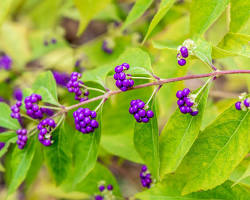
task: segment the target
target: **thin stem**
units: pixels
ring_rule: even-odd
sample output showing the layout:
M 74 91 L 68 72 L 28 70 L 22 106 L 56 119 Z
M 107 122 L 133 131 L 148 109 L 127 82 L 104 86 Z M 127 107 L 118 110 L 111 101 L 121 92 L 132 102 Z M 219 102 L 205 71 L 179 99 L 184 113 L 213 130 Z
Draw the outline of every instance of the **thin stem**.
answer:
M 102 93 L 107 93 L 105 91 L 100 89 L 96 88 L 89 87 L 82 84 L 79 85 L 85 88 L 85 89 L 90 90 L 98 91 Z
M 153 78 L 145 77 L 140 77 L 128 76 L 133 79 L 137 79 L 150 80 L 155 80 Z
M 39 107 L 44 108 L 55 110 L 61 110 L 61 108 L 60 107 L 46 106 L 43 105 Z
M 98 110 L 107 99 L 107 97 L 104 97 L 97 107 L 96 106 L 95 111 L 99 111 Z
M 26 118 L 35 122 L 38 122 L 36 120 L 32 118 L 25 114 L 21 114 L 21 116 Z
M 189 75 L 181 77 L 171 78 L 167 79 L 163 79 L 153 82 L 138 85 L 128 90 L 133 90 L 148 87 L 156 85 L 162 85 L 167 83 L 180 81 L 187 80 L 203 78 L 208 77 L 212 77 L 221 75 L 232 74 L 250 74 L 250 70 L 228 70 L 224 71 L 215 71 L 210 73 L 193 75 Z M 102 99 L 106 96 L 107 98 L 113 95 L 114 95 L 118 94 L 122 92 L 121 90 L 118 90 L 114 91 L 110 91 L 108 92 L 103 95 L 98 96 L 83 102 L 67 107 L 63 110 L 55 114 L 56 116 L 68 111 L 76 108 L 85 104 L 96 101 Z
M 152 94 L 145 105 L 147 106 L 152 99 L 155 95 L 160 89 L 162 86 L 161 84 L 160 86 L 159 86 L 156 88 L 154 90 Z
M 37 126 L 34 126 L 29 132 L 29 137 L 35 134 L 37 130 L 36 131 Z

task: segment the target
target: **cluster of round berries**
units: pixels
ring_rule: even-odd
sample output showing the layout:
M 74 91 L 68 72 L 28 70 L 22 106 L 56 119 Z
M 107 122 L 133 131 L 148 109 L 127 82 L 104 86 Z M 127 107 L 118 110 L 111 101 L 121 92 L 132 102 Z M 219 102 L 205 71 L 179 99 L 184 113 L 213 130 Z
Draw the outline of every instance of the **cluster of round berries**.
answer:
M 75 100 L 77 100 L 81 102 L 88 100 L 89 91 L 86 88 L 84 92 L 84 94 L 81 90 L 81 88 L 84 83 L 81 81 L 77 79 L 81 77 L 81 74 L 77 72 L 73 72 L 71 75 L 69 82 L 67 84 L 68 91 L 71 93 L 75 93 Z M 80 97 L 83 95 L 85 97 Z
M 73 115 L 75 121 L 75 125 L 76 129 L 84 134 L 88 134 L 89 133 L 94 132 L 95 129 L 98 128 L 99 124 L 95 119 L 97 115 L 95 111 L 91 111 L 90 109 L 86 108 L 80 108 L 74 112 Z
M 136 100 L 132 100 L 130 103 L 129 113 L 133 115 L 137 122 L 142 122 L 146 123 L 150 121 L 148 120 L 154 116 L 154 112 L 151 110 L 145 111 L 147 110 L 145 110 L 147 106 L 145 106 L 145 104 L 142 100 L 138 99 Z
M 17 101 L 15 105 L 11 106 L 11 112 L 12 110 L 11 117 L 16 119 L 19 120 L 21 119 L 20 110 L 21 105 L 22 107 L 22 101 Z
M 187 88 L 185 88 L 182 90 L 177 91 L 176 96 L 178 98 L 177 105 L 178 105 L 180 110 L 183 114 L 190 113 L 190 115 L 194 116 L 198 114 L 197 106 L 192 98 L 188 97 L 190 93 L 190 90 Z
M 24 102 L 25 104 L 25 108 L 27 109 L 26 114 L 35 119 L 41 119 L 43 118 L 43 114 L 45 111 L 44 109 L 40 108 L 39 108 L 38 104 L 42 99 L 41 95 L 37 94 L 35 94 L 33 93 L 32 95 L 25 98 Z
M 247 98 L 243 98 L 242 101 L 239 101 L 235 103 L 235 107 L 237 110 L 241 110 L 246 111 L 248 107 L 249 110 L 250 108 L 250 98 L 249 97 Z
M 107 187 L 104 186 L 106 185 L 101 184 L 98 188 L 99 188 L 99 190 L 101 193 L 101 195 L 97 195 L 95 196 L 95 200 L 99 200 L 110 199 L 110 200 L 114 198 L 112 197 L 114 197 L 112 193 L 113 189 L 113 186 L 111 184 L 107 185 Z
M 178 63 L 181 67 L 182 66 L 186 64 L 186 60 L 183 58 L 187 58 L 189 54 L 188 51 L 187 47 L 183 46 L 181 46 L 178 50 L 177 57 Z
M 4 68 L 6 70 L 10 70 L 12 65 L 12 60 L 9 56 L 4 54 L 5 55 L 0 56 L 0 68 Z
M 54 38 L 53 38 L 50 40 L 51 44 L 56 44 L 57 42 L 58 41 Z M 48 46 L 49 45 L 49 41 L 48 40 L 44 40 L 44 46 Z
M 150 188 L 151 184 L 152 184 L 152 180 L 150 172 L 149 173 L 146 165 L 143 165 L 141 169 L 140 176 L 142 186 L 145 187 Z
M 16 143 L 17 143 L 19 149 L 23 149 L 24 148 L 26 144 L 28 139 L 27 134 L 27 130 L 25 129 L 18 129 L 16 132 L 18 136 L 18 139 Z
M 59 86 L 66 87 L 68 82 L 69 82 L 70 78 L 70 75 L 66 73 L 63 72 L 53 71 L 53 75 L 56 81 L 56 82 Z
M 39 131 L 38 138 L 38 139 L 40 142 L 41 143 L 45 146 L 49 146 L 53 143 L 52 138 L 52 130 L 56 128 L 56 124 L 54 120 L 50 118 L 49 118 L 42 120 L 38 125 L 37 127 Z
M 128 63 L 122 63 L 124 64 L 115 67 L 115 71 L 116 73 L 114 74 L 114 78 L 116 81 L 116 86 L 122 91 L 126 91 L 130 88 L 133 87 L 134 83 L 135 82 L 131 79 L 126 79 L 126 73 L 125 75 L 124 70 L 128 70 L 130 67 Z

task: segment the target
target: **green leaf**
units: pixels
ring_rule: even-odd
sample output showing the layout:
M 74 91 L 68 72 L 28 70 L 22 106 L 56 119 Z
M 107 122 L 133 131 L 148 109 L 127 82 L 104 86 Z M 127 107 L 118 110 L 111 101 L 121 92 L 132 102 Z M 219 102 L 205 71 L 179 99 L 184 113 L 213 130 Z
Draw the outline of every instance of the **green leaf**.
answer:
M 150 24 L 145 37 L 143 41 L 143 43 L 145 42 L 153 30 L 161 20 L 166 14 L 168 11 L 173 5 L 175 1 L 176 0 L 162 0 L 160 4 L 159 10 L 158 10 L 156 14 L 153 18 Z
M 50 103 L 54 105 L 60 105 L 58 102 L 57 93 L 57 89 L 55 80 L 53 74 L 49 71 L 45 72 L 44 72 L 39 75 L 34 83 L 32 88 L 36 94 L 37 93 L 40 94 L 42 97 L 42 101 L 48 103 Z
M 208 84 L 202 88 L 198 96 L 197 97 L 196 102 L 198 105 L 199 114 L 196 116 L 192 116 L 187 114 L 183 115 L 178 108 L 170 118 L 163 130 L 160 136 L 160 176 L 162 177 L 168 173 L 174 172 L 180 164 L 185 156 L 188 152 L 196 139 L 199 133 L 201 125 L 203 115 L 207 100 L 210 84 Z
M 250 1 L 240 0 L 231 0 L 230 19 L 230 32 L 239 32 L 246 24 L 248 22 L 249 16 Z
M 195 43 L 197 48 L 194 49 L 194 55 L 199 59 L 205 63 L 209 64 L 210 66 L 212 63 L 212 59 L 211 55 L 212 51 L 212 45 L 205 40 L 201 38 L 200 38 L 195 41 Z
M 97 162 L 94 168 L 85 179 L 76 186 L 76 191 L 82 192 L 85 193 L 92 195 L 98 193 L 99 193 L 98 185 L 100 181 L 105 181 L 105 185 L 112 184 L 114 189 L 113 190 L 113 194 L 117 196 L 121 196 L 118 183 L 112 173 L 104 166 Z
M 15 143 L 17 139 L 17 137 L 14 137 L 10 139 L 5 143 L 5 145 L 0 151 L 0 158 L 6 153 L 11 143 Z
M 151 188 L 151 189 L 139 193 L 134 196 L 137 198 L 143 200 L 199 200 L 246 200 L 250 198 L 249 192 L 246 188 L 238 186 L 232 187 L 232 182 L 228 181 L 221 185 L 211 190 L 205 191 L 201 191 L 197 192 L 187 195 L 182 196 L 181 191 L 185 184 L 185 177 L 183 176 L 169 175 L 163 182 L 156 184 L 156 186 Z
M 244 184 L 248 186 L 249 188 L 250 184 L 250 158 L 248 157 L 242 161 L 233 172 L 230 176 L 230 180 L 234 181 L 234 182 L 233 186 L 238 184 L 241 183 L 239 184 Z
M 250 139 L 248 129 L 250 126 L 250 112 L 249 110 L 245 112 L 236 110 L 234 105 L 233 105 L 216 118 L 214 122 L 203 131 L 201 133 L 184 160 L 180 168 L 187 172 L 188 181 L 182 192 L 184 194 L 197 191 L 210 189 L 222 183 L 227 180 L 232 172 L 240 162 L 246 155 L 250 149 Z
M 250 58 L 250 49 L 249 44 L 250 36 L 248 35 L 233 33 L 229 33 L 225 35 L 223 39 L 218 45 L 218 47 L 231 54 L 234 54 L 244 56 Z
M 11 6 L 14 1 L 12 0 L 1 0 L 0 13 L 0 28 L 2 24 L 8 16 L 9 13 L 11 9 Z
M 140 99 L 146 102 L 152 92 L 152 88 L 143 88 L 139 90 L 133 90 L 113 96 L 110 100 L 106 102 L 104 106 L 103 117 L 102 135 L 101 144 L 104 149 L 111 154 L 116 155 L 131 161 L 139 163 L 143 163 L 143 161 L 137 152 L 135 148 L 133 140 L 134 126 L 135 119 L 130 115 L 128 111 L 129 107 L 129 102 L 134 99 Z M 145 83 L 145 81 L 135 81 L 135 85 Z
M 72 160 L 72 155 L 70 147 L 75 133 L 75 130 L 65 122 L 63 121 L 61 125 L 53 132 L 53 138 L 54 144 L 44 149 L 45 156 L 45 160 L 50 171 L 57 185 L 64 181 L 68 175 Z
M 225 9 L 229 2 L 229 0 L 219 0 L 221 1 L 215 0 L 206 1 L 202 0 L 193 0 L 190 6 L 191 10 L 190 11 L 190 29 L 191 35 L 202 35 L 216 20 L 222 13 Z
M 134 22 L 143 15 L 144 12 L 149 8 L 153 1 L 154 0 L 137 0 L 134 5 L 132 9 L 129 13 L 123 25 L 122 29 L 124 29 L 128 26 Z
M 151 71 L 152 72 L 151 64 L 151 60 L 149 54 L 143 50 L 139 48 L 127 48 L 119 57 L 115 62 L 114 65 L 113 70 L 115 66 L 120 65 L 123 63 L 127 63 L 130 65 L 130 69 L 126 72 L 130 74 L 134 74 L 149 75 Z
M 177 52 L 177 49 L 180 44 L 181 43 L 174 41 L 170 40 L 167 40 L 163 41 L 152 41 L 153 47 L 157 49 L 166 49 L 172 51 Z
M 5 132 L 0 133 L 0 142 L 7 142 L 11 139 L 18 136 L 17 135 L 15 132 L 11 131 L 7 131 Z
M 70 178 L 72 182 L 73 187 L 84 179 L 95 166 L 97 158 L 101 134 L 101 118 L 102 112 L 100 109 L 97 114 L 97 121 L 99 122 L 99 126 L 93 133 L 87 134 L 82 134 L 81 132 L 77 132 L 75 136 L 73 148 L 73 158 L 74 168 L 73 170 Z
M 25 189 L 27 190 L 37 178 L 38 175 L 43 163 L 43 151 L 44 146 L 39 144 L 38 146 L 39 141 L 37 140 L 35 140 L 36 145 L 35 154 L 31 163 L 31 166 L 27 173 L 25 180 Z
M 31 165 L 35 152 L 35 144 L 34 139 L 37 139 L 35 138 L 29 138 L 28 143 L 27 141 L 26 147 L 22 150 L 19 149 L 16 145 L 12 153 L 11 158 L 11 166 L 8 166 L 10 169 L 7 170 L 11 170 L 11 177 L 10 182 L 8 188 L 8 195 L 9 195 L 16 191 L 16 190 L 19 186 L 24 180 L 29 169 L 30 169 Z
M 148 123 L 141 123 L 135 122 L 134 135 L 134 142 L 136 149 L 149 168 L 151 172 L 157 180 L 159 176 L 159 164 L 160 166 L 159 159 L 159 142 L 158 137 L 159 139 L 159 133 L 157 119 L 155 105 L 155 97 L 150 104 L 149 109 L 153 111 L 155 116 L 154 117 L 150 119 Z
M 78 31 L 78 35 L 82 33 L 88 24 L 91 19 L 93 18 L 101 11 L 110 3 L 110 0 L 86 0 L 83 4 L 82 0 L 74 0 L 75 5 L 79 11 L 80 13 L 81 18 L 80 25 Z
M 0 114 L 1 112 L 0 119 L 0 126 L 8 129 L 15 130 L 19 129 L 20 127 L 20 125 L 16 119 L 11 118 L 11 111 L 8 105 L 4 103 L 0 102 Z

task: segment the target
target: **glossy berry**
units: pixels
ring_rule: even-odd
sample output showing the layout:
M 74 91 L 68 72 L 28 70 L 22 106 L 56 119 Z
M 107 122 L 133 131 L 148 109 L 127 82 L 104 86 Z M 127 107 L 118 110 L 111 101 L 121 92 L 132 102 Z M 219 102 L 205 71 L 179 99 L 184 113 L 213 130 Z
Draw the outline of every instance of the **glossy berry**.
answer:
M 11 110 L 12 112 L 11 113 L 11 117 L 16 119 L 19 120 L 21 119 L 20 108 L 22 104 L 22 101 L 17 101 L 15 105 L 11 106 Z
M 91 110 L 87 108 L 80 108 L 74 112 L 73 115 L 73 116 L 75 120 L 75 125 L 76 129 L 84 134 L 88 134 L 89 133 L 94 132 L 95 129 L 99 127 L 99 124 L 95 118 L 96 118 L 96 112 Z
M 191 92 L 189 88 L 185 88 L 182 90 L 180 90 L 176 92 L 176 97 L 178 98 L 177 103 L 177 104 L 179 107 L 180 112 L 184 114 L 190 113 L 189 114 L 192 116 L 196 116 L 198 113 L 198 111 L 195 104 L 194 103 L 189 97 L 190 92 Z
M 244 101 L 244 105 L 247 107 L 250 107 L 250 98 L 246 98 Z
M 132 100 L 130 103 L 129 113 L 133 115 L 136 121 L 139 122 L 148 123 L 150 118 L 152 118 L 154 116 L 154 112 L 151 110 L 147 110 L 147 111 L 144 109 L 145 105 L 145 103 L 139 99 L 137 100 Z
M 241 110 L 241 102 L 239 101 L 235 103 L 235 107 L 237 110 Z
M 71 93 L 75 93 L 75 100 L 77 100 L 81 102 L 88 100 L 89 92 L 87 89 L 84 89 L 84 91 L 82 91 L 83 86 L 81 86 L 85 84 L 82 81 L 78 80 L 81 76 L 81 74 L 77 72 L 73 72 L 71 75 L 70 79 L 67 84 L 66 87 L 67 87 L 69 92 Z
M 147 170 L 147 168 L 144 164 L 141 169 L 140 175 L 141 183 L 143 187 L 150 188 L 153 181 L 152 180 L 151 175 Z
M 95 198 L 95 200 L 104 200 L 104 198 L 100 195 L 96 195 Z
M 184 66 L 186 64 L 186 60 L 184 59 L 180 59 L 179 58 L 178 63 L 180 66 Z
M 107 190 L 112 191 L 113 189 L 113 187 L 110 183 L 107 187 Z
M 134 83 L 135 82 L 131 79 L 127 79 L 127 76 L 124 71 L 129 69 L 130 67 L 128 63 L 124 63 L 121 65 L 119 65 L 115 67 L 115 72 L 114 76 L 113 76 L 116 81 L 116 83 L 115 83 L 118 88 L 122 91 L 126 91 L 130 88 L 133 87 Z
M 53 75 L 56 81 L 57 85 L 61 86 L 62 87 L 67 87 L 67 83 L 68 83 L 70 79 L 70 75 L 66 73 L 63 72 L 53 71 Z
M 18 134 L 18 139 L 16 143 L 17 143 L 19 149 L 23 149 L 24 148 L 26 144 L 28 139 L 27 134 L 27 130 L 25 129 L 18 129 L 16 132 L 17 136 Z
M 180 49 L 181 54 L 183 58 L 187 58 L 188 56 L 188 49 L 184 46 L 183 45 Z
M 41 108 L 39 108 L 38 104 L 42 99 L 41 95 L 37 94 L 32 94 L 32 95 L 25 98 L 24 103 L 25 101 L 25 106 L 27 115 L 28 115 L 33 118 L 36 119 L 42 119 L 43 117 L 44 110 Z
M 99 191 L 101 192 L 105 190 L 105 186 L 104 185 L 100 185 L 102 186 L 99 186 Z
M 48 118 L 43 120 L 38 124 L 37 128 L 39 131 L 38 138 L 40 142 L 41 143 L 45 146 L 49 146 L 52 145 L 53 141 L 52 140 L 52 135 L 53 131 L 56 127 L 56 124 L 54 120 L 50 118 Z

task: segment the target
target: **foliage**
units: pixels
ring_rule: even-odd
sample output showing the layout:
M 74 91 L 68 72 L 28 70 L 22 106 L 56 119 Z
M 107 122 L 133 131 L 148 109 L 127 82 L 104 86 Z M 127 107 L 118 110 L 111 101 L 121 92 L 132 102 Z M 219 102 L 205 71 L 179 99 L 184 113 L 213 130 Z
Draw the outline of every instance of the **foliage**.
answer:
M 250 199 L 250 158 L 250 108 L 242 101 L 249 99 L 250 78 L 249 59 L 250 55 L 249 40 L 249 15 L 250 1 L 238 0 L 183 0 L 136 0 L 121 1 L 99 0 L 71 0 L 67 1 L 57 0 L 0 0 L 0 180 L 3 188 L 0 192 L 0 199 L 17 199 L 21 193 L 27 199 L 91 199 L 100 194 L 98 186 L 112 184 L 113 188 L 112 192 L 104 191 L 105 199 L 123 199 L 127 198 L 144 200 L 185 199 L 221 199 L 225 200 Z M 34 119 L 26 112 L 29 107 L 25 99 L 34 93 L 39 94 L 42 98 L 38 105 L 43 111 L 44 118 L 53 118 L 57 125 L 53 127 L 45 126 L 53 137 L 47 138 L 53 142 L 50 146 L 44 146 L 39 138 L 38 126 L 41 119 Z M 97 117 L 90 117 L 98 122 L 98 127 L 84 134 L 85 129 L 78 131 L 72 114 L 80 107 L 96 111 Z M 154 116 L 146 123 L 138 123 L 129 112 L 130 102 L 138 98 L 146 103 L 143 108 L 153 110 Z M 122 68 L 126 74 L 126 79 L 134 79 L 134 86 L 123 92 L 116 87 L 115 67 L 124 63 L 129 63 L 129 69 Z M 190 88 L 191 92 L 185 96 L 193 103 L 188 114 L 183 114 L 182 105 L 176 105 L 178 89 Z M 138 185 L 140 179 L 139 168 L 145 164 L 152 179 L 151 187 L 143 191 Z M 28 140 L 24 149 L 19 149 L 16 141 L 23 136 L 17 135 L 19 128 L 28 129 Z M 13 106 L 18 101 L 17 88 L 22 89 L 22 105 L 15 112 L 21 113 L 21 119 L 12 118 Z M 70 82 L 74 78 L 80 87 L 87 99 L 83 101 L 77 101 L 77 91 L 71 90 Z M 189 55 L 183 57 L 181 47 L 187 47 Z M 6 55 L 10 59 L 11 69 L 7 68 Z M 236 99 L 240 96 L 241 105 L 237 108 Z M 197 109 L 199 114 L 193 116 L 189 114 Z M 183 66 L 178 62 L 181 58 L 186 61 Z M 78 72 L 77 78 L 70 75 L 73 72 Z

